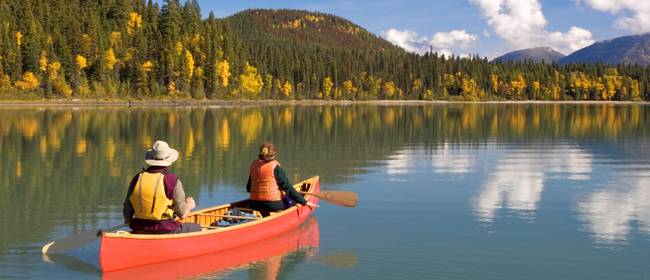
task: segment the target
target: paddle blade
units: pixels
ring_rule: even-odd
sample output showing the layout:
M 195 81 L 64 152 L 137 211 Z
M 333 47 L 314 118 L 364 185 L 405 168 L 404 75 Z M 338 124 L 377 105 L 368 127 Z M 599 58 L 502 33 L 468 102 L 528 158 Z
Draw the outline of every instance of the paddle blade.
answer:
M 128 225 L 126 223 L 121 225 L 115 226 L 108 228 L 100 230 L 90 230 L 82 232 L 60 239 L 50 242 L 42 247 L 42 254 L 55 254 L 59 253 L 80 247 L 89 243 L 97 239 L 101 234 L 101 232 L 108 231 L 112 231 Z
M 80 247 L 97 239 L 98 237 L 98 230 L 89 230 L 57 240 L 51 242 L 42 247 L 42 254 L 55 254 L 59 253 Z
M 318 193 L 311 194 L 323 200 L 333 204 L 342 206 L 347 207 L 355 207 L 357 203 L 357 194 L 353 192 L 345 191 L 321 191 Z

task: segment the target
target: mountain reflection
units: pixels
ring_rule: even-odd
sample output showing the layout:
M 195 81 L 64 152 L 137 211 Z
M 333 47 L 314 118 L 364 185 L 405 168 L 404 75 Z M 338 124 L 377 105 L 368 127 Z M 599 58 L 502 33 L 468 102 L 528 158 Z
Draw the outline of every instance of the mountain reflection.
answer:
M 473 200 L 474 212 L 480 222 L 492 222 L 497 217 L 499 209 L 506 209 L 514 212 L 521 217 L 530 221 L 534 220 L 534 212 L 538 207 L 544 188 L 544 181 L 552 174 L 567 175 L 568 179 L 588 179 L 592 169 L 592 156 L 586 151 L 566 146 L 557 146 L 550 150 L 533 149 L 507 151 L 506 157 L 497 160 L 495 169 L 488 177 L 480 192 Z
M 619 178 L 612 183 L 605 189 L 594 192 L 588 195 L 579 201 L 577 205 L 578 217 L 583 221 L 585 230 L 591 233 L 595 243 L 605 245 L 612 245 L 625 244 L 632 230 L 634 224 L 638 224 L 638 229 L 640 233 L 650 237 L 650 172 L 644 174 L 620 174 Z

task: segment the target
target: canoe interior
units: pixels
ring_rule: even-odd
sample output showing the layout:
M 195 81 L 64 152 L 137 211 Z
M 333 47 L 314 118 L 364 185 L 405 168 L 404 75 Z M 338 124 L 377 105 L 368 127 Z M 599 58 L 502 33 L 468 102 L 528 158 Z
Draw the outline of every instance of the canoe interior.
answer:
M 221 220 L 227 220 L 229 221 L 238 220 L 231 217 L 219 217 L 221 216 L 228 215 L 229 211 L 235 209 L 255 215 L 260 221 L 266 220 L 259 212 L 249 208 L 249 199 L 226 204 L 202 209 L 191 212 L 189 216 L 180 221 L 186 223 L 190 222 L 199 224 L 203 228 L 203 232 L 221 228 L 226 229 L 230 227 L 220 227 L 216 225 Z M 294 185 L 293 187 L 298 191 L 309 192 L 313 190 L 318 180 L 317 176 L 305 180 Z M 158 235 L 129 234 L 128 232 L 121 231 L 119 234 L 130 236 L 141 236 L 139 237 L 149 236 L 153 237 Z M 284 213 L 293 209 L 293 207 L 291 207 L 283 211 L 277 212 L 272 212 L 267 218 Z M 173 235 L 165 235 L 166 237 L 179 236 L 179 234 L 175 234 Z M 308 199 L 309 195 L 305 195 L 305 198 Z M 107 233 L 109 235 L 113 234 Z

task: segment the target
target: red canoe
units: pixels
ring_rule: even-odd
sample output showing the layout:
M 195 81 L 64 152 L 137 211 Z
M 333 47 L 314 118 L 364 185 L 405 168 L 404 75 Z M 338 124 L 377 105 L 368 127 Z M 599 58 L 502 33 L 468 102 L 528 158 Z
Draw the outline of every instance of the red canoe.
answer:
M 225 215 L 232 209 L 243 209 L 247 204 L 247 200 L 194 211 L 182 221 L 198 223 L 205 228 L 200 232 L 162 235 L 132 234 L 126 232 L 110 233 L 104 233 L 101 238 L 100 251 L 100 264 L 103 272 L 114 271 L 138 266 L 198 256 L 231 249 L 239 247 L 272 237 L 298 227 L 311 215 L 312 209 L 306 206 L 296 205 L 281 212 L 273 213 L 269 216 L 248 222 L 226 227 L 215 226 L 217 221 L 226 219 Z M 320 189 L 319 176 L 315 176 L 293 186 L 298 190 L 315 193 Z M 316 204 L 318 200 L 315 196 L 305 195 L 306 200 Z
M 308 259 L 318 254 L 319 238 L 319 231 L 318 224 L 314 217 L 310 217 L 299 227 L 277 236 L 240 247 L 201 256 L 160 263 L 150 264 L 102 274 L 104 280 L 120 280 L 125 279 L 154 280 L 200 278 L 215 278 L 210 276 L 223 275 L 226 271 L 244 267 L 252 263 L 259 267 L 275 267 L 278 269 L 258 269 L 263 273 L 270 273 L 261 279 L 278 279 L 275 274 L 279 271 L 284 256 L 297 252 L 305 252 Z

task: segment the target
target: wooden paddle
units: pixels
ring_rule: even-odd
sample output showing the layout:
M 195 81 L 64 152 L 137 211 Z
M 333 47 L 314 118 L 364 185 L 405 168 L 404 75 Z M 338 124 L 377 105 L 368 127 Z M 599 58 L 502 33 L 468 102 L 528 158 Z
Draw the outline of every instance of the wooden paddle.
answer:
M 299 191 L 299 193 L 308 195 L 312 195 L 320 199 L 336 205 L 347 207 L 355 207 L 357 203 L 357 194 L 353 192 L 345 191 L 321 191 L 317 193 L 314 193 Z
M 48 243 L 42 247 L 42 254 L 55 254 L 77 248 L 82 246 L 95 240 L 100 236 L 102 232 L 107 231 L 112 231 L 128 225 L 126 224 L 122 224 L 120 225 L 98 230 L 90 230 L 81 232 L 76 234 L 52 241 Z

